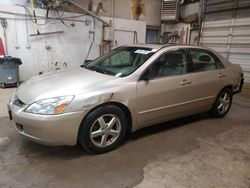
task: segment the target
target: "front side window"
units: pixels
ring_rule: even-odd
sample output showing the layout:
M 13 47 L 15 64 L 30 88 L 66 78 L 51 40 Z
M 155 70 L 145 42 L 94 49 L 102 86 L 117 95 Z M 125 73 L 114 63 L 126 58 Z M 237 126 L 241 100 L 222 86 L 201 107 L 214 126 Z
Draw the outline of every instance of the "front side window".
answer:
M 223 65 L 218 58 L 213 53 L 206 50 L 200 49 L 190 49 L 190 52 L 193 64 L 193 68 L 192 66 L 194 72 L 206 71 L 210 70 L 214 70 L 219 68 L 223 68 Z
M 89 64 L 85 67 L 85 68 L 98 72 L 119 77 L 124 77 L 129 75 L 135 71 L 137 69 L 151 57 L 151 56 L 158 50 L 149 48 L 131 47 L 120 47 L 108 53 Z
M 149 68 L 145 73 L 145 75 L 149 75 L 150 73 L 151 78 L 155 78 L 159 77 L 170 76 L 186 74 L 187 72 L 187 68 L 188 64 L 187 61 L 186 54 L 185 50 L 177 50 L 173 51 L 167 52 L 160 56 Z

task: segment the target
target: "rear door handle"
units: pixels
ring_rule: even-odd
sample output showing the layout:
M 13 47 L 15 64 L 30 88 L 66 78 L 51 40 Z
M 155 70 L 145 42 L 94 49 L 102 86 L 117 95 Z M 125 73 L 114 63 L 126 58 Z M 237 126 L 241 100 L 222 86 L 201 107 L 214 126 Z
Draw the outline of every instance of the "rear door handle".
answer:
M 219 77 L 217 78 L 223 78 L 227 76 L 221 73 L 220 72 L 217 76 Z
M 185 85 L 183 86 L 188 85 L 192 83 L 192 81 L 189 81 L 184 79 L 185 80 L 181 81 L 181 85 Z

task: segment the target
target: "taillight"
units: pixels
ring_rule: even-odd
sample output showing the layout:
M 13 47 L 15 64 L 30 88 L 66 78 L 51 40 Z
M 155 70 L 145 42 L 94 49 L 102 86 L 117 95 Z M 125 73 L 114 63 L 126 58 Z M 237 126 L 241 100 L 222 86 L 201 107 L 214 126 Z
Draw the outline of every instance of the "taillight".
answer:
M 240 75 L 243 79 L 244 76 L 244 73 L 242 72 L 241 71 Z

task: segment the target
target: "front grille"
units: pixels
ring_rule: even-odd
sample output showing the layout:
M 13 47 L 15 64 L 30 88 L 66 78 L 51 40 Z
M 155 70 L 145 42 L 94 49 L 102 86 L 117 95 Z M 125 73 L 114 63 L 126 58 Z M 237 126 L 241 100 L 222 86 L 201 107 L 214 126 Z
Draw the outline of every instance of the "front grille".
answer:
M 25 106 L 25 103 L 20 100 L 16 95 L 13 100 L 13 104 L 19 107 L 21 107 Z

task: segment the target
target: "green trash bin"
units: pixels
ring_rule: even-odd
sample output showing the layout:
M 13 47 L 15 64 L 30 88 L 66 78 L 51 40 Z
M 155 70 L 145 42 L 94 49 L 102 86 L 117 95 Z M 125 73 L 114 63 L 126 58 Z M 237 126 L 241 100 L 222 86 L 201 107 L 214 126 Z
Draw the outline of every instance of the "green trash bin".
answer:
M 19 65 L 21 65 L 22 64 L 21 59 L 17 58 L 14 58 L 10 56 L 5 56 L 7 57 L 0 58 L 0 86 L 3 88 L 10 86 L 18 86 L 20 81 L 19 74 Z

